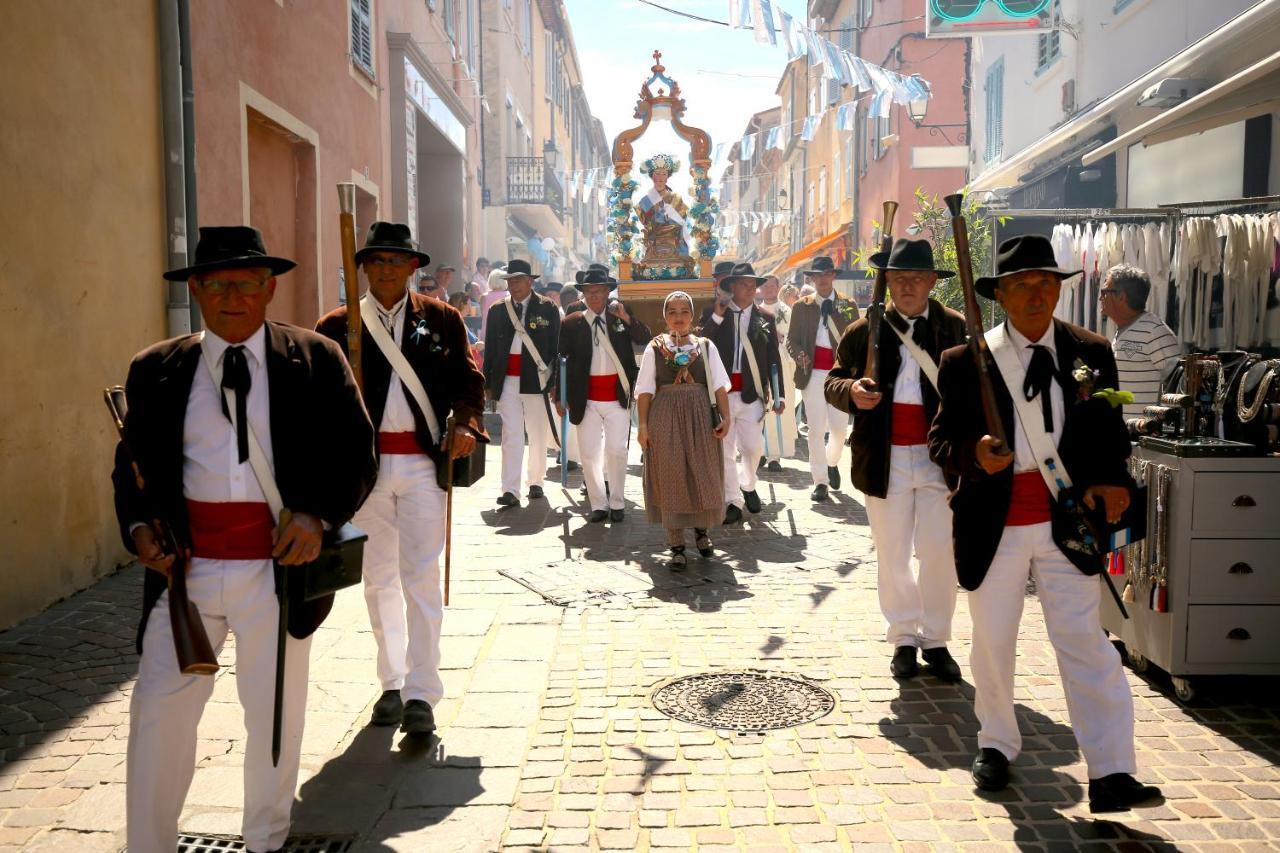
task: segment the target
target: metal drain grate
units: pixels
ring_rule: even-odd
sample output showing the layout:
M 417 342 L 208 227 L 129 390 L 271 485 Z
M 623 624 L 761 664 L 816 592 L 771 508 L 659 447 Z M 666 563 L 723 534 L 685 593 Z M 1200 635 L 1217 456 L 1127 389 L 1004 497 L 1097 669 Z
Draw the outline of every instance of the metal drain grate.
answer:
M 288 838 L 280 853 L 346 853 L 351 850 L 355 840 L 354 836 L 314 835 Z M 246 850 L 243 840 L 237 836 L 208 836 L 187 834 L 183 833 L 178 836 L 177 853 L 242 853 Z
M 669 717 L 709 728 L 746 732 L 762 731 L 794 727 L 819 719 L 834 710 L 836 700 L 830 692 L 800 677 L 771 674 L 759 671 L 705 673 L 683 677 L 663 685 L 654 692 L 652 699 L 655 708 Z

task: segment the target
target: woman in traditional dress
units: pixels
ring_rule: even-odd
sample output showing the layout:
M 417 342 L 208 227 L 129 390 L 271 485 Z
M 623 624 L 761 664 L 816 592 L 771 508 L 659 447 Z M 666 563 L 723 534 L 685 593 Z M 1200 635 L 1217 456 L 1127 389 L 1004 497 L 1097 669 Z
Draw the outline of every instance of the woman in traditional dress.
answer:
M 656 336 L 644 350 L 635 390 L 638 402 L 638 442 L 645 451 L 644 487 L 647 518 L 665 527 L 671 554 L 667 567 L 679 571 L 686 567 L 684 528 L 694 528 L 695 544 L 703 557 L 710 557 L 714 550 L 707 530 L 723 518 L 723 485 L 722 440 L 729 431 L 728 392 L 731 384 L 714 344 L 693 334 L 694 308 L 692 298 L 684 291 L 674 291 L 665 298 L 662 311 L 669 332 Z M 708 387 L 713 388 L 719 422 L 715 425 Z

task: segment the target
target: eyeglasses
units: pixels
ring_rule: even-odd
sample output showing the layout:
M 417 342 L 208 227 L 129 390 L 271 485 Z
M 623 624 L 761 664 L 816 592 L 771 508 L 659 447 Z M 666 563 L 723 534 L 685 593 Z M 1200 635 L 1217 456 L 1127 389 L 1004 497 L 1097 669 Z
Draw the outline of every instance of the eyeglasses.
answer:
M 264 289 L 267 280 L 249 279 L 228 280 L 220 279 L 206 279 L 199 282 L 200 288 L 206 293 L 219 296 L 225 295 L 233 287 L 240 295 L 247 296 L 257 295 Z
M 407 265 L 410 261 L 410 257 L 403 255 L 386 256 L 376 255 L 372 255 L 363 259 L 363 264 L 367 266 L 394 266 Z

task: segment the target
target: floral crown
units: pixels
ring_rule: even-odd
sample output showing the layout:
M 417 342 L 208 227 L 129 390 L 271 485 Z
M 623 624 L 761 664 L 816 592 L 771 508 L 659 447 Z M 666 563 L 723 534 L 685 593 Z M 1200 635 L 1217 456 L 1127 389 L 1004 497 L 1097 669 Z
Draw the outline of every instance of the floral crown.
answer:
M 671 155 L 665 154 L 658 154 L 642 162 L 640 170 L 642 174 L 649 175 L 656 170 L 663 170 L 668 172 L 668 174 L 673 174 L 680 169 L 680 161 Z

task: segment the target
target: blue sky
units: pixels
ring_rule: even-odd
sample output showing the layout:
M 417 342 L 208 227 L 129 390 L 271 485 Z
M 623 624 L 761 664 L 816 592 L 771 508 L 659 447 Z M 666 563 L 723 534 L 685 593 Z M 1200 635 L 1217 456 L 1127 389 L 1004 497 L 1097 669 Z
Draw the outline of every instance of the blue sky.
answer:
M 632 115 L 641 85 L 648 76 L 654 49 L 661 50 L 667 73 L 678 81 L 687 107 L 684 123 L 707 130 L 714 144 L 739 138 L 752 113 L 778 105 L 775 89 L 786 62 L 785 48 L 756 43 L 752 32 L 695 21 L 631 0 L 565 0 L 584 76 L 584 84 L 592 112 L 602 121 L 609 144 L 622 129 L 636 125 Z M 659 0 L 663 5 L 717 20 L 728 20 L 728 0 Z M 637 146 L 638 156 L 674 146 L 675 134 L 649 131 Z M 805 0 L 773 0 L 797 19 L 805 19 Z M 674 151 L 687 169 L 687 147 Z

